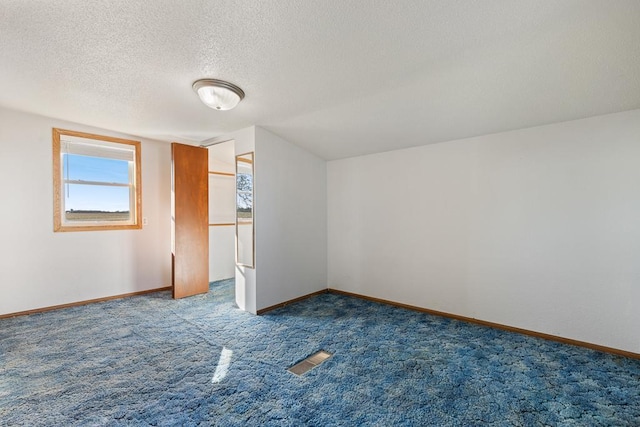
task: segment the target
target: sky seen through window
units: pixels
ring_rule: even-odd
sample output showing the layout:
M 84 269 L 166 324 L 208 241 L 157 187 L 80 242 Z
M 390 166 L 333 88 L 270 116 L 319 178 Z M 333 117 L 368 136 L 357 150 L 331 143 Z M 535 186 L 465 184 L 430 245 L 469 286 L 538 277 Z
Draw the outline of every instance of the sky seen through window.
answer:
M 129 187 L 75 184 L 66 183 L 64 187 L 65 195 L 65 211 L 78 210 L 104 211 L 106 212 L 129 211 Z M 63 180 L 88 181 L 125 184 L 129 184 L 129 162 L 125 160 L 119 160 L 70 154 L 64 154 L 63 161 Z

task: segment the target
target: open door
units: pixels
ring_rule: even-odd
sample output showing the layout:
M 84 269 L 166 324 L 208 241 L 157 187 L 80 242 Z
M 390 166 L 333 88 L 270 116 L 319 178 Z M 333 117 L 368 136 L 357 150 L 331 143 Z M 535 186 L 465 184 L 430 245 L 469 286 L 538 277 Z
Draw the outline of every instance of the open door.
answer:
M 180 298 L 208 292 L 209 288 L 209 274 L 208 270 L 209 256 L 208 203 L 208 151 L 204 148 L 175 143 L 172 143 L 172 275 L 173 298 Z

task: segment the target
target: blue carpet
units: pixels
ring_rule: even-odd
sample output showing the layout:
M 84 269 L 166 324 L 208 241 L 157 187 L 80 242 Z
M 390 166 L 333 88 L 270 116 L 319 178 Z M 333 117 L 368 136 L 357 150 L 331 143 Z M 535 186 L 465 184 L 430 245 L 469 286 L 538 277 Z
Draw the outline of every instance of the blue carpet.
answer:
M 487 426 L 640 426 L 640 361 L 620 357 L 333 294 L 324 294 L 257 317 L 238 310 L 233 303 L 233 280 L 213 283 L 210 294 L 174 301 L 167 292 L 0 320 L 0 425 L 101 425 L 344 426 Z M 322 348 L 335 355 L 300 378 L 290 373 L 286 368 Z

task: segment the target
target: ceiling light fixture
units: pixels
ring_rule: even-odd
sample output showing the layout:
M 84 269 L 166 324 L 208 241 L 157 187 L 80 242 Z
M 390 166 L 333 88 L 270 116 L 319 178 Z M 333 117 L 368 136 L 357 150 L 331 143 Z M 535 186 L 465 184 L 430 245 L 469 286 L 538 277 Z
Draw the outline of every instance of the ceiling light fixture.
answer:
M 239 87 L 231 83 L 225 81 L 214 79 L 201 79 L 194 82 L 192 87 L 196 92 L 203 103 L 209 107 L 218 110 L 229 110 L 235 108 L 239 102 L 243 99 L 245 95 L 243 90 Z

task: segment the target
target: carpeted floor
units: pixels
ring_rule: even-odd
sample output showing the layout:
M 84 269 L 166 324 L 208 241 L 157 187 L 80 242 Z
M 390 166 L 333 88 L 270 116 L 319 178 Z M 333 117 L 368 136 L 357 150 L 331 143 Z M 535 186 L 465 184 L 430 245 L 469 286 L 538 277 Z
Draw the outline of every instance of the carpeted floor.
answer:
M 208 295 L 172 301 L 168 292 L 159 293 L 39 314 L 0 320 L 0 425 L 90 425 L 349 426 L 539 426 L 640 426 L 640 361 L 610 355 L 333 294 L 320 295 L 258 317 L 237 310 L 233 302 L 233 280 L 214 283 Z M 300 378 L 290 373 L 286 368 L 322 348 L 335 355 Z

